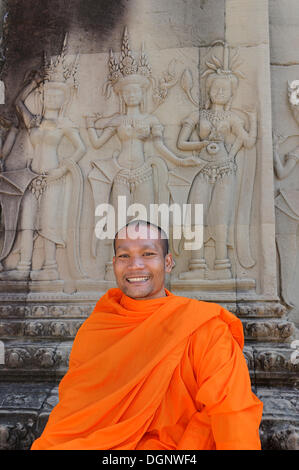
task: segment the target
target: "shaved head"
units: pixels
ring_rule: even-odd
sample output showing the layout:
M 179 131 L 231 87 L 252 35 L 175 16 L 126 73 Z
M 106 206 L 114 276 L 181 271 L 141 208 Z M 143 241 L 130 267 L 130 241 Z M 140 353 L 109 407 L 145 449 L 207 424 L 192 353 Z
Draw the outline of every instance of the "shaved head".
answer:
M 125 238 L 129 231 L 129 235 L 132 235 L 132 238 L 144 238 L 144 235 L 142 236 L 139 228 L 143 226 L 144 227 L 146 226 L 155 231 L 156 235 L 152 233 L 151 237 L 146 238 L 159 239 L 161 244 L 164 258 L 168 254 L 169 250 L 169 245 L 168 238 L 164 230 L 160 227 L 148 221 L 142 220 L 133 220 L 128 223 L 117 232 L 115 236 L 113 244 L 114 248 L 114 254 L 116 251 L 116 243 L 115 243 L 118 238 Z

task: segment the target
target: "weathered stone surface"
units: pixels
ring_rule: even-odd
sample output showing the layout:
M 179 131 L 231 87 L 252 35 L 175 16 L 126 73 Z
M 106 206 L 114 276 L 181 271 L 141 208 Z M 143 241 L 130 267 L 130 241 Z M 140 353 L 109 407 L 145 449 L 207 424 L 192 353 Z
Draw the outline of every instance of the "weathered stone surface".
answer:
M 279 65 L 289 65 L 298 64 L 298 56 L 296 52 L 296 49 L 290 45 L 298 43 L 298 20 L 299 22 L 298 5 L 296 0 L 269 0 L 269 19 L 270 25 L 271 55 L 271 63 Z
M 101 295 L 115 285 L 111 264 L 112 246 L 110 240 L 97 240 L 95 208 L 104 201 L 118 208 L 117 196 L 127 196 L 130 203 L 153 204 L 204 204 L 203 246 L 186 250 L 187 233 L 176 238 L 170 229 L 170 245 L 176 264 L 166 286 L 176 294 L 221 304 L 241 319 L 245 337 L 244 355 L 248 365 L 253 388 L 265 405 L 260 437 L 264 449 L 298 449 L 298 348 L 299 304 L 298 207 L 299 117 L 298 109 L 299 59 L 298 51 L 299 7 L 296 0 L 135 0 L 121 1 L 91 0 L 41 1 L 5 0 L 0 9 L 3 38 L 0 48 L 0 73 L 5 85 L 5 104 L 0 104 L 0 144 L 1 149 L 0 188 L 1 217 L 0 228 L 0 353 L 4 353 L 0 361 L 0 449 L 27 449 L 41 432 L 58 397 L 58 384 L 67 370 L 69 356 L 75 335 Z M 129 88 L 131 93 L 138 88 L 138 104 L 134 107 L 124 91 Z M 135 151 L 128 153 L 128 138 Z

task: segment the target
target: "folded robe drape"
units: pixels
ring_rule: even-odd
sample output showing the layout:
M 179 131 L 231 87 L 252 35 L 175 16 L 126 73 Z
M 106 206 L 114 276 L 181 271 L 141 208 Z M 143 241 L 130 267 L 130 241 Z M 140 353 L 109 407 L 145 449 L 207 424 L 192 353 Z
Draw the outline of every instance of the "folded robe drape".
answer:
M 167 290 L 165 297 L 148 300 L 133 300 L 115 288 L 108 291 L 97 303 L 92 313 L 79 329 L 73 344 L 69 362 L 69 370 L 59 384 L 59 402 L 52 411 L 43 433 L 32 445 L 31 450 L 70 450 L 193 449 L 260 449 L 259 429 L 263 404 L 252 392 L 248 369 L 242 350 L 244 343 L 242 323 L 238 318 L 217 304 L 205 302 L 174 295 Z

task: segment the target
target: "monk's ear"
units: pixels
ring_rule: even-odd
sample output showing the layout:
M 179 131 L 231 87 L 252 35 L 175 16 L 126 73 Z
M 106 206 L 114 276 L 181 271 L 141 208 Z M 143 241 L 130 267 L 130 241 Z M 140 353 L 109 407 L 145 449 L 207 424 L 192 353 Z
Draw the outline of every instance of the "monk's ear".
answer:
M 171 272 L 173 267 L 175 264 L 171 253 L 168 253 L 165 257 L 165 271 L 166 273 L 170 273 Z

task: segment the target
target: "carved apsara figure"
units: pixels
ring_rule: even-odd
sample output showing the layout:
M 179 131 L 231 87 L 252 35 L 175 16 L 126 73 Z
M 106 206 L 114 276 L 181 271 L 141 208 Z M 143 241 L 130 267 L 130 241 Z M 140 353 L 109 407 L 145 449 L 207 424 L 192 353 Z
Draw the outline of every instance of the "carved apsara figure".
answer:
M 282 136 L 274 134 L 274 167 L 276 176 L 280 184 L 279 191 L 275 198 L 276 218 L 276 241 L 280 259 L 281 283 L 281 291 L 284 301 L 290 306 L 292 306 L 291 295 L 296 269 L 298 247 L 299 207 L 299 184 L 298 180 L 299 172 L 299 147 L 295 148 L 284 156 L 280 155 L 279 147 L 286 138 Z M 299 126 L 299 80 L 295 80 L 288 84 L 288 97 L 294 119 Z
M 127 28 L 125 29 L 122 44 L 120 61 L 118 62 L 111 50 L 109 62 L 109 79 L 105 86 L 108 98 L 111 88 L 118 95 L 120 104 L 120 111 L 109 118 L 102 118 L 98 116 L 87 118 L 87 127 L 90 140 L 94 148 L 99 149 L 113 136 L 117 136 L 121 144 L 121 152 L 115 152 L 113 156 L 92 162 L 93 169 L 89 174 L 89 179 L 92 185 L 95 207 L 101 203 L 110 201 L 117 210 L 118 196 L 125 196 L 127 205 L 138 203 L 143 204 L 148 210 L 150 203 L 161 202 L 155 193 L 153 177 L 153 165 L 158 166 L 159 178 L 163 180 L 166 186 L 168 169 L 164 161 L 170 162 L 178 166 L 188 166 L 196 164 L 196 158 L 179 158 L 164 145 L 163 138 L 163 126 L 155 115 L 147 111 L 146 100 L 152 79 L 151 69 L 143 48 L 138 61 L 134 58 L 129 45 Z M 144 150 L 145 141 L 152 140 L 157 154 L 162 157 L 146 158 Z M 173 84 L 164 80 L 160 95 L 155 88 L 156 98 L 162 102 L 167 94 L 167 88 Z M 102 131 L 98 135 L 98 130 Z
M 248 111 L 249 131 L 245 127 L 244 120 L 231 108 L 233 99 L 238 87 L 240 77 L 244 76 L 237 70 L 236 57 L 229 61 L 229 47 L 224 43 L 224 55 L 222 63 L 217 57 L 213 56 L 210 62 L 206 62 L 208 68 L 202 75 L 205 80 L 206 101 L 203 107 L 196 103 L 192 96 L 190 88 L 192 77 L 189 71 L 185 71 L 182 80 L 182 86 L 189 97 L 200 109 L 193 112 L 183 120 L 177 143 L 178 149 L 196 152 L 198 156 L 198 169 L 195 174 L 188 198 L 189 204 L 203 204 L 204 224 L 204 243 L 201 249 L 192 251 L 189 271 L 179 275 L 180 279 L 222 279 L 232 277 L 231 264 L 228 253 L 228 246 L 234 246 L 234 241 L 231 232 L 235 220 L 237 164 L 236 157 L 241 149 L 250 149 L 256 144 L 257 130 L 257 118 L 255 112 Z M 208 269 L 205 257 L 205 245 L 211 238 L 214 242 L 215 250 L 214 269 Z M 193 133 L 197 134 L 199 140 L 192 140 Z M 251 207 L 250 194 L 247 194 L 249 208 Z
M 28 175 L 24 178 L 24 170 L 3 172 L 1 176 L 2 185 L 1 189 L 5 196 L 4 203 L 2 198 L 4 213 L 9 203 L 9 192 L 2 188 L 4 182 L 19 189 L 22 197 L 18 222 L 18 229 L 20 233 L 20 258 L 16 269 L 1 272 L 0 279 L 27 280 L 30 276 L 31 280 L 54 280 L 59 278 L 56 256 L 56 246 L 66 246 L 66 241 L 63 237 L 58 215 L 63 205 L 63 177 L 70 171 L 74 186 L 72 204 L 78 218 L 80 205 L 80 188 L 82 176 L 78 168 L 77 163 L 85 153 L 85 147 L 77 129 L 72 121 L 64 115 L 77 86 L 76 78 L 77 60 L 70 67 L 66 62 L 66 38 L 62 51 L 56 60 L 46 64 L 43 78 L 37 73 L 31 74 L 16 98 L 16 110 L 22 127 L 26 130 L 32 149 L 32 159 Z M 43 241 L 44 255 L 42 269 L 32 271 L 32 261 L 34 242 L 36 235 L 40 235 Z M 42 113 L 33 115 L 26 103 L 26 99 L 39 88 L 42 95 Z M 59 160 L 58 149 L 64 137 L 73 146 L 73 152 L 70 158 Z M 77 265 L 79 272 L 79 263 L 75 251 L 69 256 L 72 266 Z M 4 242 L 4 249 L 5 256 L 9 254 Z M 69 214 L 63 214 L 67 220 Z M 5 216 L 8 221 L 10 216 Z

